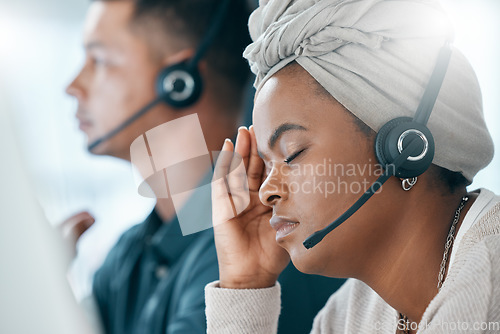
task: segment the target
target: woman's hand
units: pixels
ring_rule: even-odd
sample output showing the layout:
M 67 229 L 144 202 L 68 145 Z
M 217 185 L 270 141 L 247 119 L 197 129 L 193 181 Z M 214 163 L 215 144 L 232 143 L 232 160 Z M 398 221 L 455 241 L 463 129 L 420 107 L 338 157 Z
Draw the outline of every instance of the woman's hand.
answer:
M 258 155 L 254 131 L 251 126 L 249 131 L 245 128 L 239 128 L 236 144 L 234 148 L 230 140 L 226 140 L 216 164 L 212 186 L 212 199 L 214 232 L 219 264 L 220 278 L 220 286 L 224 288 L 263 288 L 273 286 L 279 275 L 290 261 L 288 253 L 275 242 L 276 233 L 269 223 L 272 213 L 272 209 L 262 204 L 259 199 L 259 190 L 265 175 L 265 168 L 264 163 Z

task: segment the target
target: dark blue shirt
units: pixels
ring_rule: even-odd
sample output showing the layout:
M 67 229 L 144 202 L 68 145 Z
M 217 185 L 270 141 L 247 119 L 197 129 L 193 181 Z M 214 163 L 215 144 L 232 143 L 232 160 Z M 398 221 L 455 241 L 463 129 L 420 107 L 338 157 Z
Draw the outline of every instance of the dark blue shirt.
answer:
M 94 278 L 93 291 L 100 311 L 104 329 L 108 334 L 156 334 L 205 333 L 206 329 L 204 307 L 204 288 L 206 284 L 218 279 L 218 268 L 212 230 L 207 230 L 194 234 L 183 236 L 177 218 L 164 225 L 154 210 L 144 222 L 129 229 L 119 240 L 107 257 L 103 265 L 97 272 Z

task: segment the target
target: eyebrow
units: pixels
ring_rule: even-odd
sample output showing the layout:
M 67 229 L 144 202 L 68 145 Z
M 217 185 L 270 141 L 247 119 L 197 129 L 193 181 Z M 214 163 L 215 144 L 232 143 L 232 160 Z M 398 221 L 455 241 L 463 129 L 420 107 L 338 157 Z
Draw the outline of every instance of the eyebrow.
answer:
M 303 131 L 307 131 L 308 130 L 304 127 L 300 125 L 291 123 L 283 123 L 275 129 L 272 135 L 269 140 L 268 145 L 272 150 L 276 143 L 282 135 L 288 131 L 297 130 Z

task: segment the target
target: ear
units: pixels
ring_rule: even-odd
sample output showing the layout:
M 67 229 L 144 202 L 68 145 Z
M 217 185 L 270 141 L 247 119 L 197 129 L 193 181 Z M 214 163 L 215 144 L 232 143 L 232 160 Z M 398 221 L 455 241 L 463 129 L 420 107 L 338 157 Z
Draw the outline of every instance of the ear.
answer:
M 191 49 L 184 49 L 180 51 L 173 54 L 168 55 L 163 58 L 162 64 L 164 68 L 190 59 L 195 55 L 195 50 L 190 48 Z M 203 75 L 206 73 L 207 65 L 206 61 L 203 57 L 198 63 L 198 68 L 199 72 Z
M 169 55 L 164 57 L 162 62 L 164 67 L 170 66 L 190 59 L 194 56 L 195 52 L 195 50 L 190 48 L 188 49 L 184 49 L 175 53 Z

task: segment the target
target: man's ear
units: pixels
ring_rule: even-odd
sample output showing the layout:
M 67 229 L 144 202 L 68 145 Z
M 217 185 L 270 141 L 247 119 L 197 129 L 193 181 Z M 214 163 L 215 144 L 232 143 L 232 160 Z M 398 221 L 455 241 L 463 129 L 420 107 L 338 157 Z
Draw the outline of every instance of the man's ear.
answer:
M 188 49 L 184 49 L 182 50 L 164 57 L 162 62 L 164 67 L 167 67 L 181 62 L 190 60 L 194 55 L 195 54 L 195 50 L 190 48 Z
M 170 55 L 164 57 L 162 63 L 164 68 L 165 67 L 172 66 L 172 65 L 185 61 L 189 61 L 195 54 L 195 50 L 190 48 L 191 49 L 185 49 Z M 205 59 L 202 58 L 198 63 L 197 67 L 200 73 L 204 74 L 206 70 L 207 66 Z

